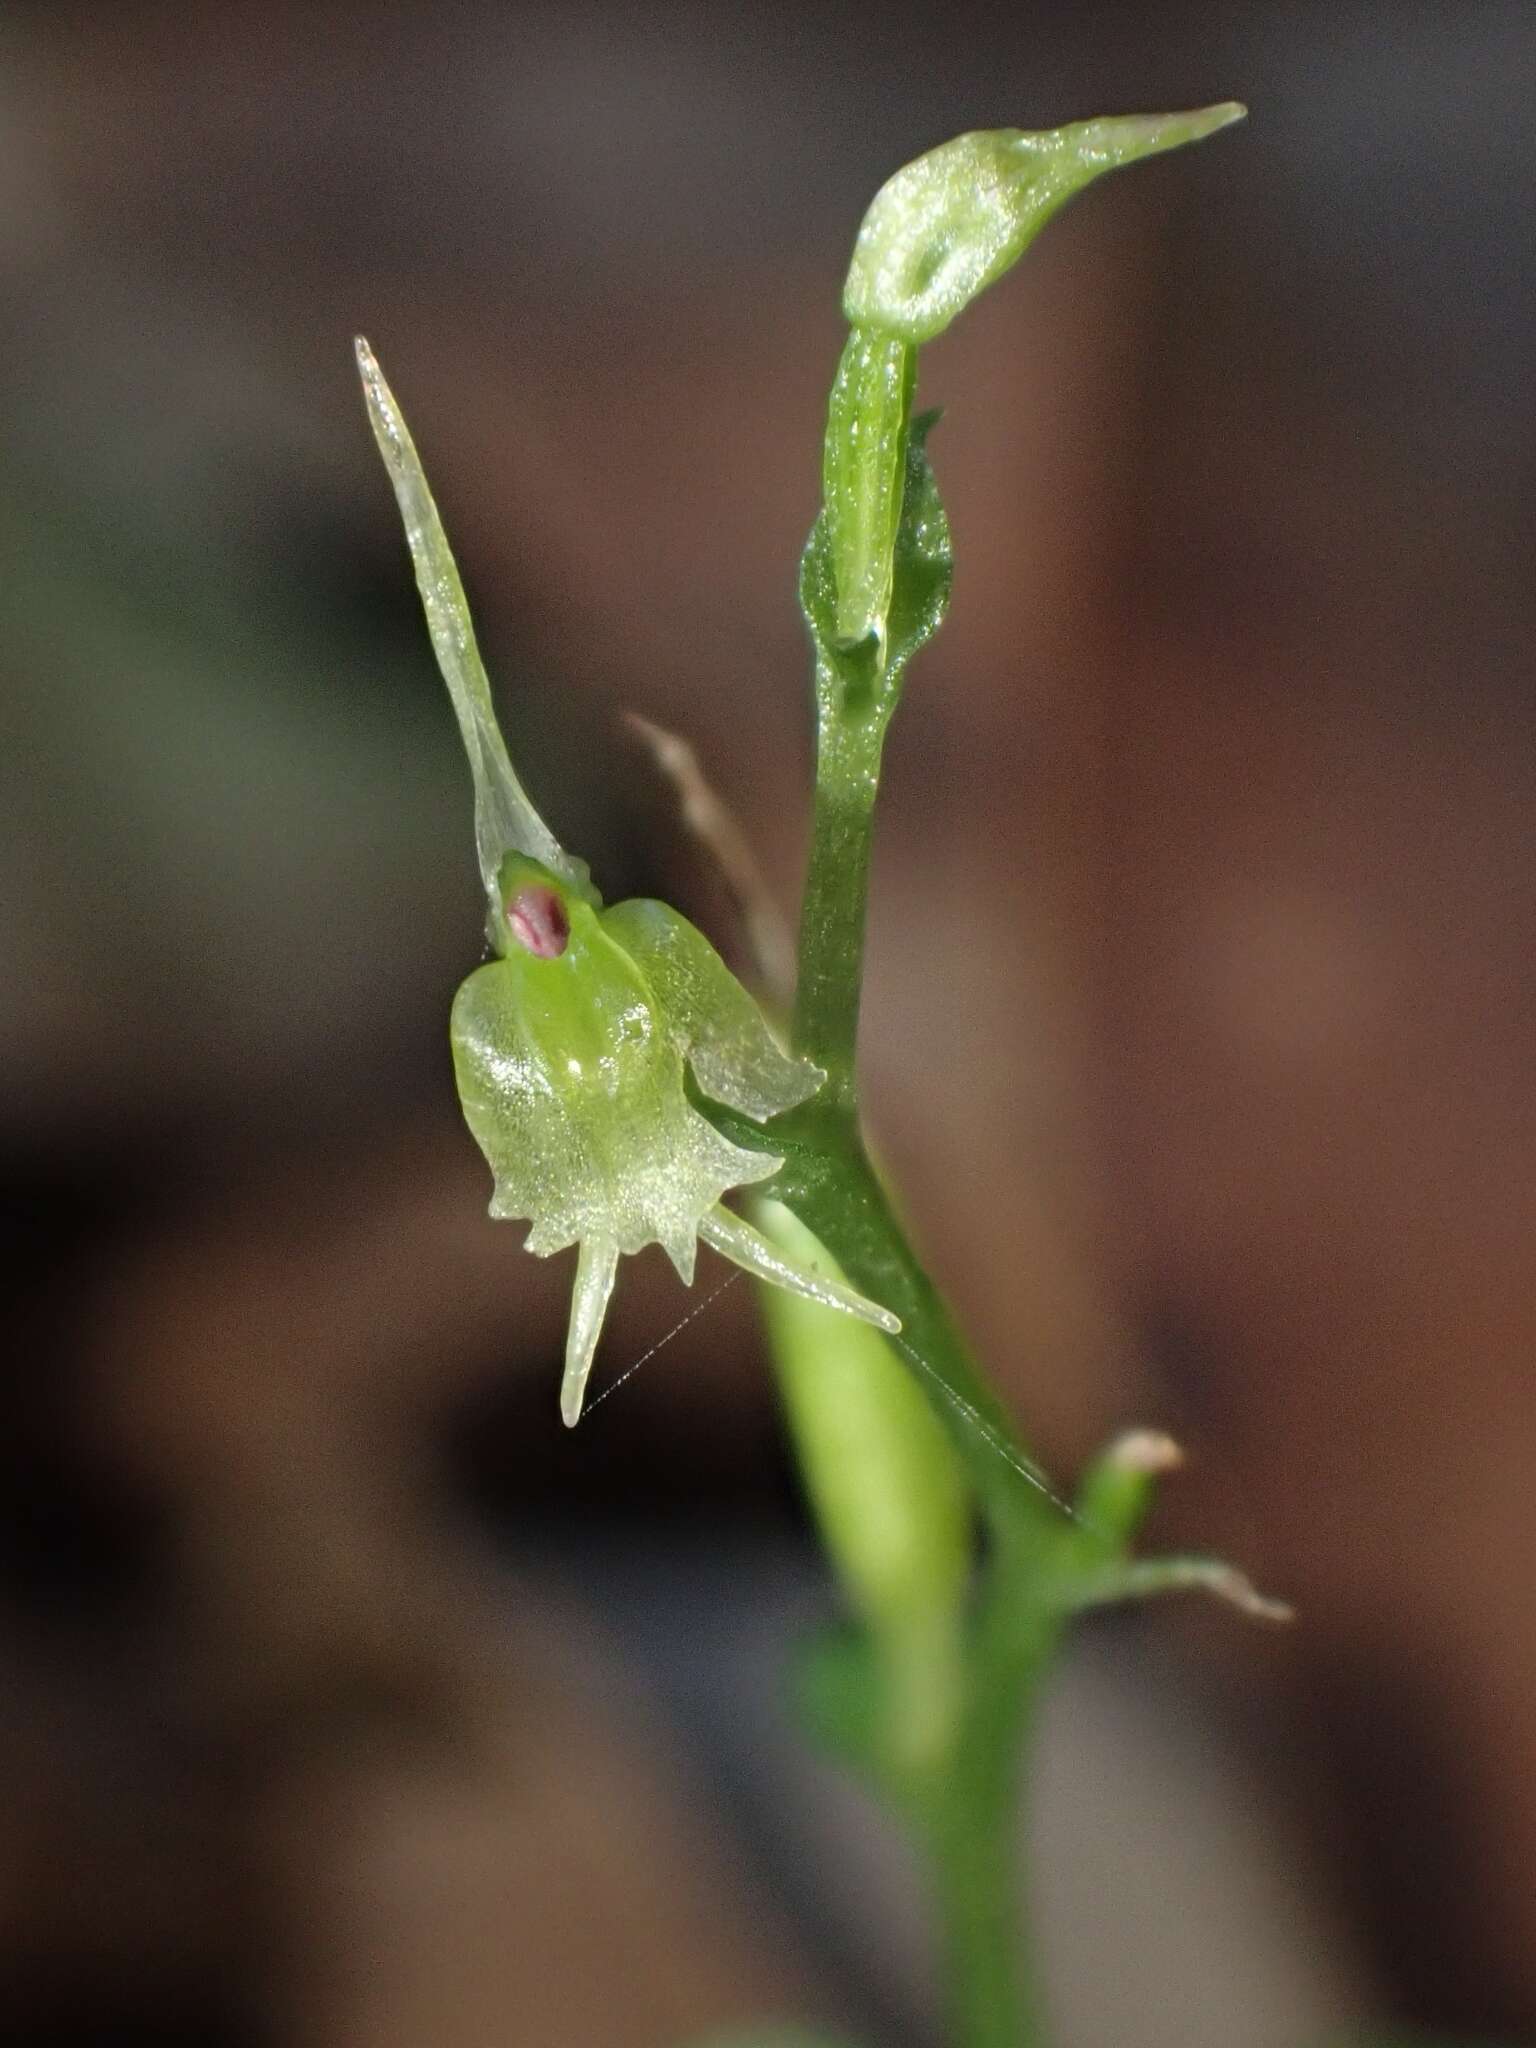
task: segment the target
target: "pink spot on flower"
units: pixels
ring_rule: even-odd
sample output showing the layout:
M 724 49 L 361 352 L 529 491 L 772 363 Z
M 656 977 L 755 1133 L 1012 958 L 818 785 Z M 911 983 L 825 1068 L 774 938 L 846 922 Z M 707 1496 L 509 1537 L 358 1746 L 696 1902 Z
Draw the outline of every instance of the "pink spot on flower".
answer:
M 570 933 L 569 920 L 563 903 L 556 892 L 544 885 L 528 884 L 521 889 L 506 905 L 506 920 L 513 937 L 536 957 L 547 959 L 559 957 L 566 950 Z

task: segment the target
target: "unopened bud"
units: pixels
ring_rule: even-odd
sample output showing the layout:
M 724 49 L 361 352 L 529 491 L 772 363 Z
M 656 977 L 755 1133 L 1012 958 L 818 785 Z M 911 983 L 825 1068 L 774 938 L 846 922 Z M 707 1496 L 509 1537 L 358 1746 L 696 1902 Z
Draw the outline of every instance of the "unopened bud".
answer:
M 1245 115 L 1243 106 L 1230 102 L 1186 113 L 1098 118 L 1036 133 L 1010 129 L 969 132 L 930 151 L 896 173 L 875 196 L 861 227 L 845 287 L 844 310 L 849 322 L 919 344 L 935 338 L 980 293 L 1012 267 L 1050 217 L 1083 187 L 1108 170 L 1207 136 Z

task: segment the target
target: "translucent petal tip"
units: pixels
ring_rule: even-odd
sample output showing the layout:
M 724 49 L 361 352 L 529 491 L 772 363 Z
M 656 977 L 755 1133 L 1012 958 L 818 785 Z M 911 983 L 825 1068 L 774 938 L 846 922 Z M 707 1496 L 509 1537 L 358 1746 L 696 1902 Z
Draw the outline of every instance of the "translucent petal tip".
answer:
M 585 864 L 565 853 L 531 803 L 514 772 L 496 716 L 457 567 L 408 427 L 365 337 L 356 336 L 354 348 L 371 426 L 396 496 L 436 657 L 458 720 L 474 782 L 477 853 L 492 917 L 499 917 L 495 883 L 502 859 L 511 850 L 533 857 L 587 896 L 591 894 Z
M 581 1243 L 575 1280 L 560 1401 L 562 1420 L 567 1428 L 573 1428 L 579 1419 L 607 1304 L 614 1285 L 618 1256 L 617 1241 L 604 1237 L 587 1237 Z
M 1245 103 L 1232 100 L 1214 104 L 1187 117 L 1193 129 L 1200 136 L 1208 135 L 1247 117 L 1248 109 Z
M 357 364 L 367 395 L 385 410 L 391 410 L 390 397 L 376 359 L 366 337 L 359 335 L 354 338 L 354 351 Z
M 1112 161 L 1125 162 L 1197 142 L 1246 117 L 1246 105 L 1229 100 L 1199 109 L 1161 114 L 1106 117 L 1061 132 L 1064 137 L 1075 137 L 1106 150 Z
M 1179 141 L 1199 140 L 1245 117 L 1248 110 L 1244 104 L 1236 101 L 1225 101 L 1202 108 L 1157 116 L 1146 117 L 1150 126 L 1177 131 Z
M 903 1327 L 898 1317 L 845 1284 L 780 1250 L 758 1230 L 718 1204 L 700 1219 L 699 1238 L 758 1278 L 831 1308 L 839 1309 L 892 1335 L 898 1335 Z

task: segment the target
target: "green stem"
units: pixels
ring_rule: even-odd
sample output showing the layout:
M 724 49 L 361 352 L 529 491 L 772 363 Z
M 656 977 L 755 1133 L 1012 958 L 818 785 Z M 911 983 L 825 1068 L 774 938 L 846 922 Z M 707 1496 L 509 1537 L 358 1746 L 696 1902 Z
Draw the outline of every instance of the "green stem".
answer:
M 855 1065 L 873 815 L 886 717 L 823 703 L 819 724 L 815 814 L 800 936 L 800 973 L 794 1024 L 795 1048 L 826 1069 L 829 1080 L 818 1101 L 777 1126 L 787 1138 L 782 1197 L 828 1247 L 850 1279 L 902 1318 L 901 1348 L 962 1458 L 995 1539 L 987 1592 L 967 1659 L 966 1701 L 953 1742 L 927 1779 L 918 1804 L 939 1910 L 945 1983 L 955 2048 L 1032 2048 L 1040 2039 L 1034 1973 L 1026 1951 L 1019 1860 L 1019 1811 L 1026 1729 L 1056 1626 L 1047 1613 L 1019 1605 L 1019 1590 L 1041 1580 L 1020 1567 L 1023 1555 L 1046 1548 L 1049 1502 L 1031 1484 L 1008 1417 L 977 1369 L 947 1305 L 913 1251 L 865 1150 L 858 1122 Z
M 1019 1813 L 1025 1733 L 1058 1624 L 1049 1589 L 1062 1522 L 1005 1411 L 977 1369 L 946 1303 L 916 1257 L 865 1149 L 859 1122 L 856 1063 L 873 821 L 885 733 L 898 698 L 901 670 L 942 618 L 949 576 L 948 530 L 918 440 L 909 463 L 910 360 L 905 358 L 893 433 L 879 448 L 910 497 L 888 641 L 883 628 L 852 646 L 839 636 L 849 597 L 844 555 L 863 561 L 845 529 L 890 561 L 904 499 L 898 494 L 874 521 L 864 495 L 843 487 L 843 470 L 869 451 L 871 421 L 861 414 L 854 434 L 839 401 L 856 348 L 849 344 L 829 417 L 827 510 L 830 550 L 819 554 L 815 533 L 802 566 L 802 599 L 816 646 L 817 756 L 812 842 L 801 919 L 793 1046 L 828 1075 L 815 1101 L 775 1121 L 772 1143 L 786 1164 L 769 1189 L 819 1238 L 851 1281 L 902 1319 L 897 1345 L 954 1445 L 992 1534 L 980 1600 L 960 1651 L 959 1692 L 926 1714 L 925 1676 L 886 1653 L 885 1774 L 925 1846 L 937 1898 L 954 2048 L 1033 2048 L 1042 2039 L 1021 1903 Z M 892 1744 L 891 1730 L 924 1730 L 924 1742 Z
M 800 964 L 793 1032 L 796 1050 L 826 1069 L 828 1081 L 815 1103 L 776 1122 L 774 1141 L 788 1161 L 775 1189 L 825 1244 L 854 1283 L 902 1319 L 899 1345 L 967 1467 L 979 1500 L 994 1519 L 1035 1521 L 1048 1501 L 1034 1463 L 1018 1445 L 1009 1417 L 980 1374 L 943 1298 L 914 1253 L 865 1150 L 858 1119 L 855 1065 L 873 815 L 886 717 L 829 716 L 825 708 L 820 722 L 813 835 L 800 932 Z
M 800 600 L 812 639 L 818 729 L 814 822 L 800 933 L 793 1047 L 827 1074 L 815 1100 L 775 1120 L 771 1136 L 732 1128 L 743 1120 L 708 1111 L 744 1145 L 768 1144 L 785 1164 L 764 1190 L 807 1227 L 857 1288 L 900 1318 L 899 1348 L 952 1440 L 989 1529 L 977 1600 L 967 1608 L 958 1579 L 932 1684 L 929 1643 L 902 1631 L 903 1598 L 847 1538 L 848 1520 L 823 1512 L 832 1558 L 862 1561 L 853 1586 L 880 1585 L 879 1607 L 864 1599 L 865 1646 L 875 1651 L 874 1715 L 845 1684 L 822 1689 L 826 1728 L 907 1814 L 927 1852 L 939 1903 L 953 2048 L 1035 2048 L 1044 2036 L 1021 1908 L 1020 1804 L 1026 1738 L 1065 1617 L 1082 1604 L 1198 1584 L 1262 1609 L 1246 1582 L 1204 1560 L 1128 1561 L 1129 1540 L 1171 1447 L 1151 1440 L 1112 1449 L 1087 1475 L 1080 1514 L 1062 1510 L 1015 1439 L 1008 1416 L 977 1370 L 947 1307 L 910 1247 L 865 1149 L 859 1123 L 856 1063 L 872 829 L 884 737 L 909 662 L 943 621 L 952 575 L 951 535 L 924 448 L 931 419 L 911 420 L 917 349 L 1012 264 L 1063 200 L 1106 168 L 1211 132 L 1243 111 L 1231 103 L 1189 115 L 1089 122 L 1041 135 L 968 133 L 898 173 L 878 194 L 860 233 L 844 301 L 852 326 L 830 397 L 823 455 L 823 507 L 801 559 Z M 819 1404 L 814 1374 L 789 1405 L 790 1430 L 830 1503 L 850 1440 L 844 1427 L 829 1459 L 817 1434 L 847 1422 Z M 875 1449 L 878 1430 L 854 1438 L 856 1454 Z
M 941 1969 L 953 2048 L 1032 2048 L 1043 2039 L 1039 1988 L 1026 1934 L 1020 1843 L 1026 1724 L 1032 1717 L 1036 1672 L 1031 1669 L 1006 1685 L 979 1683 L 936 1806 L 929 1837 L 929 1851 L 939 1915 Z
M 999 1531 L 969 1635 L 964 1710 L 954 1724 L 953 1745 L 917 1803 L 920 1837 L 926 1846 L 939 1913 L 941 1964 L 954 2048 L 1036 2048 L 1045 2039 L 1042 1992 L 1027 1931 L 1022 1841 L 1022 1791 L 1043 1682 L 1063 1625 L 1034 1552 L 1022 1552 L 1020 1531 Z
M 797 989 L 793 1026 L 794 1048 L 827 1071 L 822 1101 L 850 1111 L 855 1101 L 855 1059 L 866 923 L 874 794 L 879 778 L 885 719 L 872 715 L 862 722 L 824 717 L 819 731 L 812 845 L 801 916 Z
M 1034 1465 L 1017 1447 L 1009 1417 L 979 1373 L 942 1297 L 913 1252 L 865 1151 L 857 1115 L 856 1055 L 873 819 L 888 710 L 824 707 L 820 718 L 812 844 L 803 903 L 793 1038 L 796 1050 L 826 1070 L 829 1079 L 814 1104 L 775 1123 L 775 1141 L 790 1158 L 781 1182 L 784 1197 L 862 1289 L 902 1318 L 902 1348 L 968 1465 L 981 1500 L 1011 1516 Z

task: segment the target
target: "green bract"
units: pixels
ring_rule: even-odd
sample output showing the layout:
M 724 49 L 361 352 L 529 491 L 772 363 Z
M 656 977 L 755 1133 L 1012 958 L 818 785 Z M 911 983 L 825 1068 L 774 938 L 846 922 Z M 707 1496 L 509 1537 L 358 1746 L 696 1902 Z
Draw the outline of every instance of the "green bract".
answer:
M 830 398 L 823 461 L 824 518 L 835 571 L 835 631 L 838 644 L 851 648 L 873 635 L 883 642 L 892 592 L 892 558 L 901 515 L 904 453 L 916 372 L 916 350 L 902 339 L 855 328 L 846 343 Z
M 802 553 L 798 581 L 799 603 L 812 641 L 819 748 L 831 749 L 842 726 L 853 725 L 866 737 L 882 735 L 900 699 L 906 668 L 942 625 L 951 595 L 953 562 L 950 526 L 927 453 L 927 440 L 942 415 L 936 410 L 919 415 L 900 436 L 901 467 L 894 499 L 898 516 L 888 546 L 886 611 L 879 640 L 850 645 L 837 629 L 843 592 L 832 518 L 826 510 L 815 520 Z M 824 753 L 818 768 L 831 766 Z
M 530 1220 L 527 1248 L 541 1256 L 580 1245 L 560 1405 L 567 1424 L 577 1421 L 619 1256 L 659 1242 L 689 1284 L 699 1238 L 760 1278 L 893 1331 L 898 1319 L 846 1286 L 783 1253 L 720 1203 L 725 1191 L 772 1177 L 783 1160 L 727 1141 L 687 1099 L 685 1061 L 702 1093 L 759 1122 L 807 1100 L 822 1083 L 821 1069 L 780 1051 L 758 1006 L 701 934 L 667 905 L 637 899 L 604 910 L 583 864 L 561 848 L 520 787 L 500 734 L 456 567 L 405 422 L 365 342 L 356 345 L 371 422 L 396 490 L 437 657 L 459 718 L 475 785 L 477 846 L 496 958 L 468 977 L 453 1005 L 451 1038 L 462 1107 L 495 1177 L 491 1215 Z
M 1011 268 L 1054 212 L 1102 172 L 1213 134 L 1246 111 L 1234 101 L 1191 112 L 1093 119 L 1038 133 L 1010 129 L 970 132 L 942 145 L 902 168 L 881 188 L 865 215 L 846 282 L 843 307 L 850 324 L 887 333 L 917 345 L 937 337 L 972 299 Z

